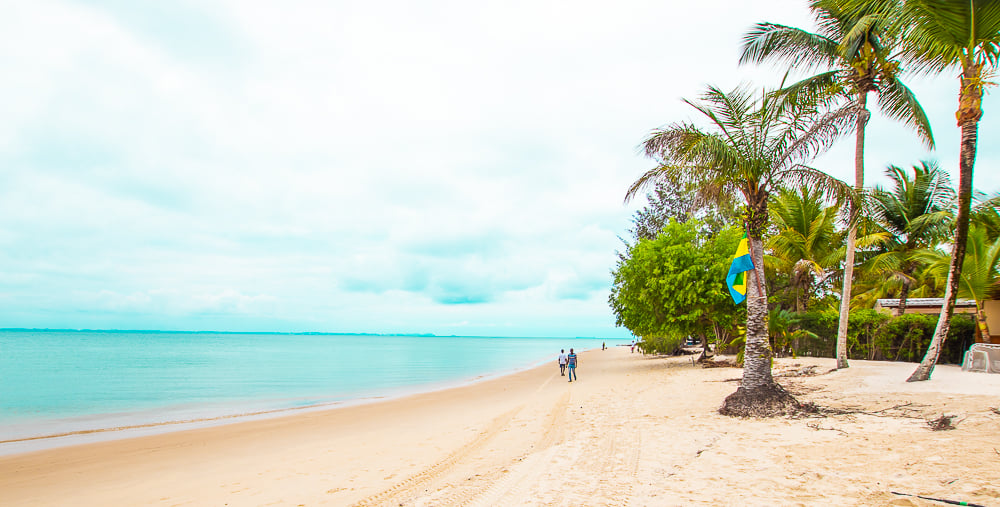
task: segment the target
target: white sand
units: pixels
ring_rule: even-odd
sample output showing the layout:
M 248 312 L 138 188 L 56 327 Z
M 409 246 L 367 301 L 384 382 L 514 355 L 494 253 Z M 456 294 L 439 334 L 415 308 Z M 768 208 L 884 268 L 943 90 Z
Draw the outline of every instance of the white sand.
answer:
M 368 405 L 0 457 L 0 505 L 559 505 L 942 505 L 931 501 L 894 495 L 893 491 L 1000 506 L 1000 416 L 992 410 L 1000 404 L 1000 375 L 960 372 L 956 367 L 940 366 L 929 383 L 904 383 L 915 364 L 854 361 L 850 369 L 808 377 L 781 377 L 780 382 L 801 399 L 829 407 L 870 412 L 803 419 L 736 420 L 715 413 L 723 398 L 735 390 L 740 369 L 693 367 L 689 358 L 647 358 L 618 347 L 581 354 L 580 381 L 568 384 L 553 365 L 469 386 Z M 835 366 L 832 359 L 783 359 L 776 362 L 776 375 L 814 365 L 823 373 Z M 925 421 L 944 414 L 956 415 L 957 430 L 931 431 Z

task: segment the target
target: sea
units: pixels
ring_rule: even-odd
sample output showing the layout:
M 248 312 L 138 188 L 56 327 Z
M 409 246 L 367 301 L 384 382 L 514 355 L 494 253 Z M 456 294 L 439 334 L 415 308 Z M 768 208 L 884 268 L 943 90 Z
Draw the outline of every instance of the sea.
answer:
M 583 350 L 628 343 L 621 339 L 581 338 L 530 338 L 457 336 L 124 331 L 0 330 L 0 455 L 45 448 L 201 426 L 367 402 L 440 389 L 495 377 L 555 361 L 560 349 Z

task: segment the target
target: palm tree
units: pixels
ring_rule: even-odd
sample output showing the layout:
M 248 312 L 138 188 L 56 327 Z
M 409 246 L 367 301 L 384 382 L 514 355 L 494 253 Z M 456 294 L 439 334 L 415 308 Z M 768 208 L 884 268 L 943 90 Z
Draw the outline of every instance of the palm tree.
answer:
M 871 113 L 867 109 L 868 94 L 875 93 L 882 112 L 914 129 L 930 148 L 934 144 L 929 121 L 913 93 L 898 78 L 900 67 L 893 54 L 897 40 L 888 24 L 880 22 L 878 17 L 866 16 L 867 12 L 854 9 L 844 0 L 810 0 L 810 6 L 818 25 L 818 33 L 773 23 L 758 23 L 744 37 L 743 52 L 739 62 L 761 63 L 768 60 L 788 63 L 798 69 L 828 69 L 790 86 L 783 92 L 795 94 L 805 92 L 812 95 L 839 98 L 856 103 L 860 112 L 857 116 L 855 130 L 855 188 L 859 193 L 864 187 L 864 149 L 866 126 Z M 857 229 L 852 225 L 848 232 L 837 344 L 837 368 L 849 367 L 846 351 L 848 318 L 852 288 Z M 860 210 L 854 209 L 850 213 L 855 214 Z
M 807 330 L 798 328 L 802 316 L 798 313 L 779 308 L 775 308 L 769 312 L 768 324 L 772 347 L 778 356 L 795 356 L 798 342 L 803 339 L 816 339 L 817 335 Z
M 887 234 L 879 252 L 865 263 L 869 275 L 896 289 L 900 300 L 898 314 L 905 313 L 906 302 L 917 281 L 916 275 L 921 266 L 920 255 L 927 249 L 932 248 L 945 239 L 951 226 L 955 193 L 945 172 L 941 170 L 935 162 L 924 161 L 912 167 L 912 180 L 904 170 L 896 166 L 889 166 L 886 171 L 893 185 L 891 191 L 877 186 L 871 193 L 871 213 L 877 223 L 881 225 Z
M 658 165 L 641 176 L 627 191 L 626 202 L 637 195 L 645 188 L 660 181 L 695 189 L 697 200 L 703 202 L 726 202 L 741 200 L 745 210 L 744 220 L 754 266 L 753 275 L 748 275 L 746 340 L 742 383 L 736 392 L 727 397 L 719 412 L 739 416 L 765 416 L 785 412 L 795 399 L 774 382 L 771 372 L 771 351 L 768 338 L 766 285 L 763 264 L 763 236 L 768 224 L 768 204 L 771 193 L 785 187 L 795 188 L 806 184 L 840 198 L 851 195 L 850 188 L 838 180 L 802 164 L 830 146 L 841 132 L 850 128 L 857 114 L 856 108 L 843 108 L 831 113 L 821 114 L 815 105 L 766 93 L 757 94 L 741 87 L 727 93 L 711 86 L 698 103 L 685 101 L 708 119 L 712 127 L 705 129 L 689 123 L 676 123 L 652 132 L 641 145 L 646 155 L 657 160 Z
M 924 358 L 907 381 L 929 380 L 947 335 L 959 287 L 968 238 L 973 173 L 978 137 L 978 125 L 983 112 L 981 105 L 984 87 L 1000 61 L 1000 0 L 866 0 L 850 0 L 859 9 L 867 9 L 865 18 L 873 23 L 889 23 L 906 29 L 905 47 L 908 58 L 919 65 L 923 71 L 940 72 L 949 69 L 960 68 L 959 104 L 956 116 L 961 131 L 957 204 L 952 252 L 942 308 L 936 329 Z
M 767 241 L 767 249 L 773 253 L 764 260 L 778 271 L 790 273 L 791 285 L 795 293 L 794 303 L 795 311 L 806 311 L 818 277 L 820 282 L 828 277 L 843 255 L 842 247 L 844 235 L 835 229 L 839 206 L 825 206 L 819 190 L 803 187 L 796 190 L 782 190 L 772 200 L 769 206 L 770 218 L 779 231 Z

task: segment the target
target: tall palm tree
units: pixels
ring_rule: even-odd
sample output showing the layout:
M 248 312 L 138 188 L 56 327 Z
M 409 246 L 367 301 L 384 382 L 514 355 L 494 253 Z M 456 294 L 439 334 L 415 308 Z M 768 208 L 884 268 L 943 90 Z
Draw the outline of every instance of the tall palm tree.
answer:
M 786 411 L 795 399 L 775 383 L 771 374 L 771 351 L 768 338 L 766 285 L 763 264 L 763 236 L 769 220 L 768 205 L 770 194 L 784 187 L 796 188 L 806 184 L 840 198 L 851 196 L 850 188 L 838 180 L 803 164 L 830 146 L 843 131 L 850 129 L 857 114 L 856 108 L 845 108 L 822 115 L 815 105 L 765 93 L 757 93 L 741 87 L 727 93 L 711 86 L 698 102 L 685 101 L 708 119 L 710 127 L 704 128 L 688 123 L 676 123 L 652 132 L 642 144 L 646 155 L 657 160 L 659 165 L 643 174 L 626 193 L 626 202 L 647 187 L 661 180 L 695 189 L 697 200 L 722 202 L 740 200 L 745 208 L 744 220 L 754 266 L 753 273 L 747 277 L 747 318 L 743 378 L 739 389 L 725 399 L 720 413 L 739 416 L 763 416 Z
M 845 0 L 810 0 L 810 6 L 818 26 L 817 33 L 775 23 L 758 23 L 745 35 L 741 63 L 772 61 L 783 62 L 797 69 L 827 69 L 786 88 L 785 93 L 805 93 L 841 99 L 856 103 L 861 113 L 857 115 L 855 130 L 855 188 L 859 192 L 864 188 L 864 150 L 866 126 L 870 116 L 867 106 L 869 94 L 875 93 L 882 112 L 914 129 L 930 148 L 934 144 L 929 122 L 924 111 L 909 88 L 899 80 L 899 64 L 895 57 L 896 32 L 888 30 L 891 25 L 880 22 L 878 17 L 866 16 L 866 12 L 852 9 Z M 853 225 L 849 229 L 845 253 L 843 285 L 837 340 L 837 368 L 849 367 L 846 351 L 847 326 L 852 289 L 857 230 Z M 852 215 L 860 211 L 854 208 Z
M 946 173 L 933 161 L 922 161 L 919 166 L 914 164 L 912 178 L 902 169 L 896 166 L 889 166 L 886 171 L 892 183 L 892 189 L 877 187 L 870 194 L 871 213 L 876 222 L 882 226 L 887 233 L 879 252 L 866 262 L 866 271 L 896 289 L 900 301 L 898 314 L 905 313 L 906 303 L 911 290 L 916 285 L 921 253 L 945 240 L 952 223 L 955 194 Z
M 778 232 L 767 241 L 767 249 L 773 253 L 765 259 L 766 263 L 779 271 L 789 273 L 794 296 L 795 311 L 806 311 L 818 277 L 821 281 L 827 278 L 843 256 L 842 248 L 844 235 L 835 228 L 839 206 L 825 206 L 820 190 L 803 187 L 796 190 L 782 189 L 772 200 L 769 206 L 770 217 Z
M 930 378 L 947 335 L 958 291 L 967 244 L 973 174 L 978 137 L 978 125 L 983 113 L 982 100 L 984 87 L 1000 61 L 1000 0 L 850 0 L 869 12 L 866 19 L 888 22 L 907 29 L 905 40 L 908 57 L 926 71 L 939 72 L 960 67 L 959 103 L 956 118 L 961 131 L 957 204 L 952 254 L 942 308 L 936 329 L 924 358 L 909 378 L 908 382 L 926 380 Z

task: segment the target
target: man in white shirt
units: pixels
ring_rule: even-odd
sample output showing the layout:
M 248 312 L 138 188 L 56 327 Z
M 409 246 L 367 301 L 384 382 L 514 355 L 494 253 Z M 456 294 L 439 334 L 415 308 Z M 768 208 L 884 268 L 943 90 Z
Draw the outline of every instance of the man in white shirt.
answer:
M 565 351 L 561 349 L 560 354 L 558 357 L 558 362 L 561 376 L 565 376 L 565 371 L 567 364 L 568 359 Z

